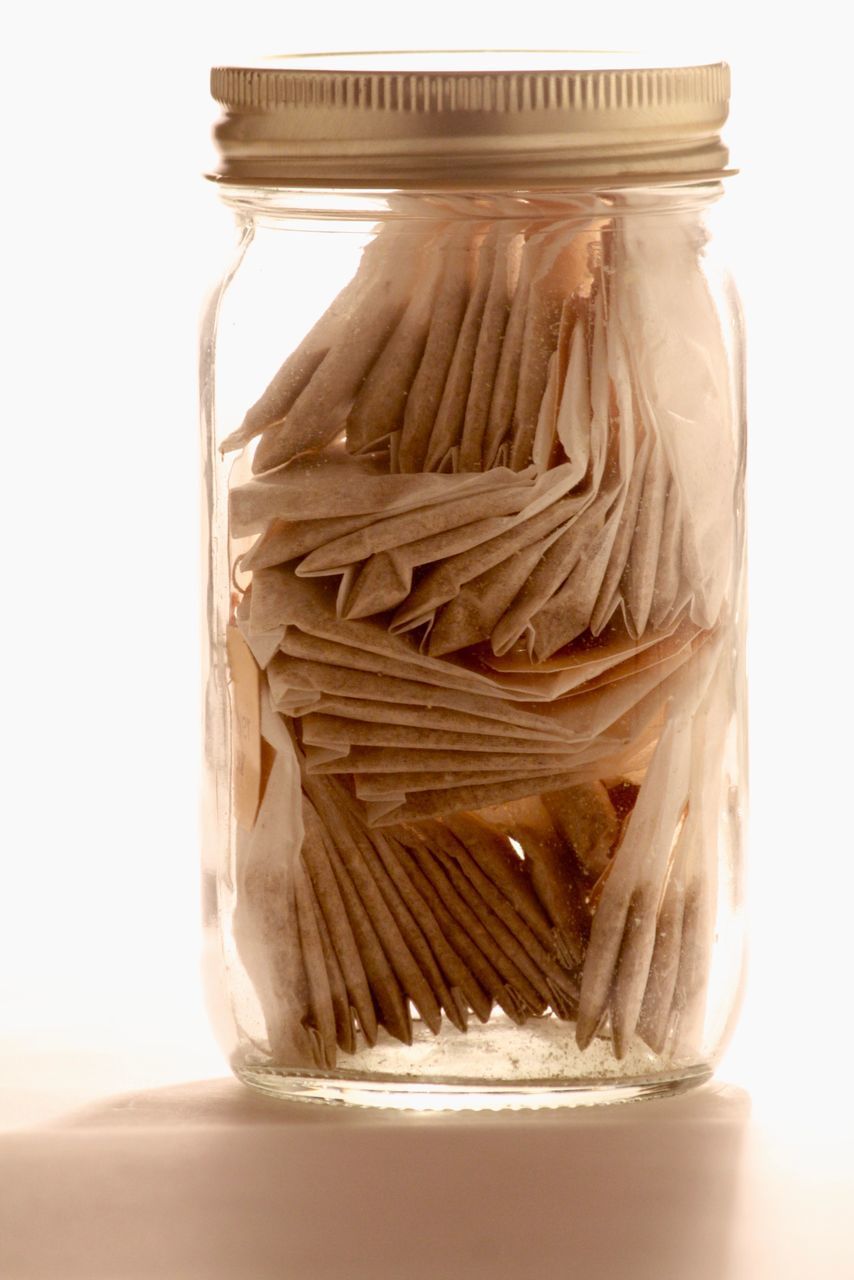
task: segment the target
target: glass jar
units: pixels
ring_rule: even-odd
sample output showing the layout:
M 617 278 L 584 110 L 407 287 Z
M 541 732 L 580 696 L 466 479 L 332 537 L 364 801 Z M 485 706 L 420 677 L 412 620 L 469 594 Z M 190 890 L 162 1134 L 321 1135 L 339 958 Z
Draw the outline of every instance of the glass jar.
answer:
M 208 519 L 205 868 L 210 889 L 211 983 L 224 1045 L 239 1078 L 274 1095 L 422 1108 L 588 1103 L 670 1092 L 708 1079 L 733 1020 L 742 964 L 740 835 L 744 796 L 743 399 L 739 305 L 710 233 L 727 160 L 717 132 L 727 112 L 727 67 L 598 69 L 525 55 L 521 71 L 474 61 L 450 73 L 413 54 L 411 63 L 331 59 L 214 70 L 212 91 L 222 104 L 220 194 L 236 213 L 240 244 L 208 309 L 202 338 L 202 406 Z

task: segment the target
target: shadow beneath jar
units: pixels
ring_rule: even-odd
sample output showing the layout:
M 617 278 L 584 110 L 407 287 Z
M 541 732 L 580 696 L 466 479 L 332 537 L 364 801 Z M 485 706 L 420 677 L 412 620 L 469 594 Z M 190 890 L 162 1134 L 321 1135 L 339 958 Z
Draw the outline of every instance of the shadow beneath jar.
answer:
M 51 1237 L 35 1244 L 63 1259 L 62 1278 L 160 1274 L 184 1277 L 311 1280 L 564 1280 L 573 1275 L 611 1280 L 723 1280 L 728 1268 L 743 1142 L 751 1110 L 747 1093 L 716 1082 L 677 1097 L 603 1108 L 531 1112 L 439 1114 L 381 1112 L 266 1099 L 230 1081 L 210 1081 L 118 1097 L 65 1118 L 60 1124 L 23 1136 L 43 1149 L 31 1193 L 53 1221 Z M 28 1275 L 54 1274 L 31 1266 Z

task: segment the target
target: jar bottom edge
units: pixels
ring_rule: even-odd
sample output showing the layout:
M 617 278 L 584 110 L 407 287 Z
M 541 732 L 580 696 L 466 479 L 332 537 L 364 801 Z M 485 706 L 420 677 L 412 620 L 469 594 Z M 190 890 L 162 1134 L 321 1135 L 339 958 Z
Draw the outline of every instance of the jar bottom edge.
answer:
M 669 1097 L 706 1083 L 712 1077 L 712 1068 L 705 1063 L 667 1075 L 604 1080 L 526 1081 L 501 1083 L 494 1080 L 454 1082 L 427 1079 L 399 1081 L 348 1078 L 333 1072 L 302 1072 L 262 1066 L 235 1067 L 236 1077 L 251 1089 L 283 1100 L 419 1112 L 531 1110 L 598 1106 Z

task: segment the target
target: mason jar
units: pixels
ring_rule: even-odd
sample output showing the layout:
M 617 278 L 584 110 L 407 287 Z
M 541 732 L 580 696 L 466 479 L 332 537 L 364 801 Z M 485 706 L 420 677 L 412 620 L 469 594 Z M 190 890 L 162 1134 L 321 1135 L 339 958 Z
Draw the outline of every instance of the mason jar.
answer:
M 577 1104 L 669 1093 L 708 1079 L 732 1024 L 742 974 L 741 841 L 745 764 L 742 324 L 714 232 L 728 159 L 719 134 L 728 110 L 728 67 L 595 66 L 574 55 L 410 55 L 298 58 L 212 71 L 221 167 L 212 176 L 237 222 L 238 240 L 207 309 L 200 348 L 207 544 L 205 877 L 207 886 L 208 984 L 218 1032 L 238 1078 L 273 1095 L 425 1109 Z

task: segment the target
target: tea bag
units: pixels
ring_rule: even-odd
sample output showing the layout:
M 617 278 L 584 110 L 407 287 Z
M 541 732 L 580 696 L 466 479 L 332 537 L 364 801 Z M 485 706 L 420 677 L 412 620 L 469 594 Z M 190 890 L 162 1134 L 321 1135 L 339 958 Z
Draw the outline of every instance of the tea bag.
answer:
M 249 834 L 238 830 L 236 874 L 237 900 L 234 915 L 234 932 L 237 951 L 261 1003 L 272 1053 L 278 1061 L 294 1066 L 323 1066 L 325 1057 L 320 1036 L 310 1030 L 311 1010 L 309 989 L 301 951 L 297 925 L 296 872 L 303 832 L 294 828 L 293 815 L 299 812 L 298 774 L 294 757 L 277 750 L 254 827 Z
M 332 449 L 319 453 L 311 453 L 233 488 L 229 500 L 231 535 L 238 537 L 265 531 L 269 522 L 277 518 L 292 521 L 328 520 L 327 512 L 334 512 L 333 520 L 354 516 L 386 516 L 481 493 L 488 493 L 504 485 L 516 487 L 526 479 L 504 468 L 479 475 L 442 476 L 425 474 L 416 477 L 389 474 L 382 470 L 381 463 L 369 457 L 354 459 L 341 449 Z M 333 526 L 334 531 L 326 541 L 340 531 Z
M 527 301 L 530 288 L 533 255 L 525 242 L 520 249 L 515 283 L 500 347 L 481 444 L 481 467 L 486 470 L 496 465 L 499 449 L 503 448 L 508 453 L 521 359 Z
M 480 548 L 518 523 L 512 516 L 491 515 L 487 518 L 470 522 L 463 527 L 432 535 L 390 550 L 373 554 L 363 564 L 344 598 L 341 609 L 343 617 L 360 618 L 391 610 L 402 604 L 412 592 L 415 571 L 425 565 L 430 565 L 474 548 Z M 491 497 L 486 502 L 492 507 Z
M 305 832 L 302 854 L 346 986 L 349 1004 L 355 1012 L 361 1032 L 370 1046 L 377 1042 L 377 1016 L 369 977 L 361 948 L 362 940 L 354 930 L 331 860 L 329 844 L 322 822 L 307 796 L 302 796 L 302 810 Z
M 335 298 L 293 353 L 288 356 L 262 395 L 248 411 L 241 426 L 222 442 L 221 449 L 223 454 L 239 449 L 263 431 L 280 424 L 331 348 L 343 340 L 349 318 L 363 301 L 371 280 L 381 268 L 381 262 L 394 232 L 386 226 L 362 252 L 358 268 L 353 278 Z
M 493 569 L 495 580 L 500 584 L 515 556 L 536 544 L 548 540 L 555 530 L 587 506 L 590 499 L 586 493 L 569 494 L 577 482 L 576 470 L 569 464 L 551 471 L 535 484 L 531 500 L 515 518 L 508 518 L 506 529 L 477 546 L 449 556 L 423 573 L 407 600 L 399 606 L 390 624 L 391 631 L 402 631 L 426 624 L 430 626 L 438 608 L 458 595 L 465 584 Z
M 685 899 L 679 960 L 668 1029 L 673 1038 L 673 1056 L 698 1053 L 702 1045 L 706 1004 L 715 934 L 717 899 L 718 834 L 721 810 L 728 781 L 724 768 L 724 755 L 731 718 L 730 673 L 722 657 L 709 698 L 709 714 L 704 726 L 706 739 L 696 763 L 698 775 L 702 764 L 703 771 L 695 786 L 701 800 L 694 807 L 689 861 L 685 871 Z
M 440 1009 L 432 991 L 401 932 L 397 921 L 377 883 L 379 872 L 373 847 L 349 821 L 338 789 L 328 781 L 304 776 L 304 787 L 313 800 L 351 881 L 360 906 L 378 941 L 379 947 L 392 971 L 401 991 L 410 998 L 434 1034 L 438 1031 L 441 1019 Z M 386 970 L 378 951 L 374 966 L 376 976 L 372 978 L 372 988 L 385 1017 L 391 1016 L 392 1025 L 386 1024 L 393 1034 L 404 1039 L 396 985 Z M 367 926 L 360 926 L 366 934 Z
M 596 235 L 591 226 L 558 225 L 532 235 L 527 251 L 535 256 L 536 264 L 532 269 L 525 310 L 525 318 L 511 436 L 510 465 L 520 470 L 530 463 L 540 407 L 547 384 L 549 360 L 557 344 L 560 319 L 564 301 L 576 292 L 589 291 L 593 279 L 589 266 L 589 247 Z
M 502 348 L 505 329 L 518 278 L 522 248 L 522 237 L 516 229 L 505 230 L 502 226 L 498 234 L 492 275 L 479 330 L 461 435 L 459 466 L 460 471 L 478 471 L 483 468 L 482 459 L 483 445 L 498 364 Z
M 519 777 L 501 778 L 477 782 L 469 780 L 466 785 L 432 790 L 414 791 L 403 800 L 390 799 L 369 801 L 364 805 L 370 827 L 382 827 L 407 822 L 416 822 L 431 817 L 444 817 L 462 812 L 476 812 L 488 807 L 597 779 L 603 773 L 632 772 L 633 762 L 628 752 L 601 757 L 595 764 L 579 764 L 562 772 Z
M 430 235 L 420 238 L 400 232 L 388 238 L 384 254 L 375 256 L 371 277 L 348 312 L 346 328 L 325 354 L 308 382 L 282 417 L 267 426 L 260 438 L 253 461 L 253 470 L 259 472 L 271 469 L 307 451 L 324 447 L 341 432 L 359 389 L 401 318 L 412 292 L 421 253 L 428 250 Z
M 309 714 L 302 718 L 302 738 L 309 761 L 313 757 L 320 761 L 338 759 L 356 746 L 385 747 L 397 749 L 416 748 L 448 750 L 460 749 L 471 752 L 506 754 L 517 753 L 529 749 L 533 740 L 527 736 L 498 738 L 493 734 L 486 734 L 433 729 L 381 722 L 373 723 L 359 719 L 353 722 L 325 714 Z M 551 746 L 553 751 L 569 749 L 567 745 L 555 743 Z
M 682 689 L 672 697 L 671 708 L 596 911 L 584 968 L 576 1034 L 579 1046 L 584 1048 L 594 1036 L 610 1002 L 614 1053 L 622 1058 L 637 1024 L 655 942 L 656 918 L 673 845 L 685 816 L 692 785 L 703 779 L 703 733 L 710 709 L 707 695 L 721 650 L 720 641 L 701 647 L 691 665 L 691 670 L 682 674 Z
M 460 1001 L 448 986 L 433 951 L 412 910 L 410 901 L 400 891 L 398 885 L 390 874 L 379 850 L 379 843 L 383 838 L 380 833 L 371 833 L 362 825 L 359 815 L 352 810 L 350 816 L 353 827 L 357 830 L 360 843 L 367 843 L 372 851 L 366 863 L 420 971 L 435 997 L 436 1006 L 441 1008 L 456 1027 L 462 1031 L 466 1030 L 467 1020 Z
M 593 877 L 599 877 L 608 865 L 618 837 L 620 825 L 608 792 L 600 781 L 542 795 L 542 800 L 554 826 L 567 842 L 584 872 Z
M 518 648 L 505 655 L 484 654 L 484 663 L 502 688 L 552 701 L 574 692 L 590 692 L 636 674 L 673 656 L 698 638 L 698 630 L 688 619 L 683 619 L 674 629 L 663 634 L 647 633 L 642 640 L 633 641 L 622 627 L 615 625 L 582 647 L 566 650 L 547 659 L 537 661 Z
M 317 699 L 318 709 L 304 714 L 302 721 L 304 735 L 315 730 L 308 728 L 322 721 L 326 733 L 334 732 L 338 747 L 351 743 L 370 742 L 374 733 L 397 735 L 388 745 L 429 745 L 430 739 L 423 735 L 438 734 L 434 744 L 453 746 L 452 736 L 459 735 L 461 745 L 466 745 L 472 736 L 480 739 L 480 747 L 485 750 L 512 750 L 517 741 L 543 746 L 547 750 L 573 750 L 576 744 L 566 732 L 533 715 L 524 717 L 524 722 L 515 726 L 513 714 L 504 720 L 504 704 L 495 704 L 496 715 L 488 717 L 456 711 L 447 707 L 426 705 L 418 709 L 414 718 L 410 709 L 391 702 L 353 698 L 338 698 L 322 695 Z
M 442 399 L 449 371 L 468 304 L 475 260 L 472 227 L 464 222 L 453 229 L 446 251 L 443 274 L 438 289 L 422 359 L 407 398 L 396 466 L 402 472 L 419 472 L 423 470 L 434 424 Z
M 307 981 L 313 1024 L 321 1048 L 322 1066 L 333 1068 L 336 1062 L 337 1035 L 336 1020 L 331 988 L 310 884 L 303 864 L 299 859 L 295 865 L 295 885 L 296 923 Z
M 408 860 L 404 863 L 421 893 L 430 903 L 443 931 L 460 951 L 480 985 L 516 1024 L 523 1024 L 534 1010 L 520 992 L 520 973 L 494 944 L 488 933 L 464 900 L 455 890 L 439 862 L 420 840 L 406 839 Z
M 503 975 L 527 1013 L 542 1017 L 551 1001 L 552 994 L 544 973 L 531 959 L 516 937 L 480 892 L 474 881 L 465 875 L 458 862 L 466 856 L 451 833 L 436 823 L 430 830 L 430 837 L 419 831 L 421 847 L 440 867 L 446 878 L 461 918 L 475 919 L 477 927 L 475 936 L 483 952 L 490 957 L 498 972 Z
M 375 447 L 401 426 L 407 398 L 422 359 L 428 335 L 437 290 L 451 234 L 444 231 L 432 242 L 424 246 L 420 253 L 421 260 L 411 296 L 400 320 L 358 392 L 346 421 L 346 441 L 349 452 L 356 453 Z
M 250 549 L 240 558 L 239 565 L 243 573 L 283 564 L 305 555 L 330 540 L 363 528 L 373 520 L 368 514 L 350 517 L 333 517 L 327 520 L 309 520 L 291 521 L 283 519 L 273 519 L 255 541 Z
M 665 1047 L 680 958 L 685 902 L 685 863 L 691 855 L 680 837 L 678 842 L 666 888 L 655 922 L 655 937 L 648 977 L 637 1022 L 637 1033 L 654 1052 L 661 1055 Z
M 488 640 L 501 618 L 516 599 L 559 534 L 559 530 L 544 536 L 540 541 L 518 550 L 509 561 L 489 570 L 461 586 L 457 594 L 435 612 L 427 640 L 428 651 L 431 656 L 440 657 Z
M 444 745 L 438 749 L 418 748 L 389 750 L 379 747 L 352 747 L 345 760 L 318 760 L 307 746 L 306 757 L 309 771 L 313 773 L 332 773 L 351 772 L 355 774 L 379 773 L 416 776 L 423 771 L 428 774 L 431 770 L 472 773 L 494 772 L 518 775 L 527 771 L 541 769 L 553 771 L 567 764 L 567 753 L 543 754 L 531 752 L 521 755 L 498 752 L 471 752 L 461 749 L 451 749 Z
M 622 602 L 620 587 L 636 528 L 638 515 L 649 459 L 653 445 L 653 438 L 647 434 L 640 443 L 636 453 L 607 564 L 590 619 L 590 629 L 593 635 L 600 635 Z
M 602 580 L 606 574 L 626 489 L 625 471 L 631 467 L 635 450 L 630 423 L 621 424 L 618 434 L 611 432 L 605 332 L 605 302 L 602 289 L 597 292 L 593 312 L 591 375 L 587 374 L 586 339 L 581 323 L 575 327 L 558 417 L 558 434 L 568 457 L 589 473 L 590 505 L 571 519 L 550 546 L 492 633 L 491 644 L 496 655 L 509 651 L 524 634 L 529 650 L 539 661 L 571 642 L 588 628 Z
M 432 823 L 425 826 L 425 839 L 434 849 L 438 846 L 446 857 L 451 859 L 470 883 L 479 898 L 505 927 L 497 935 L 500 942 L 559 1017 L 573 1016 L 577 1001 L 578 986 L 571 973 L 554 959 L 551 953 L 529 926 L 517 908 L 512 890 L 506 897 L 507 881 L 503 881 L 505 892 L 482 870 L 478 860 L 465 845 L 465 833 L 472 830 L 464 820 L 457 822 L 458 835 L 453 832 L 452 824 Z M 549 935 L 546 925 L 546 941 Z
M 525 507 L 530 494 L 530 485 L 501 484 L 502 476 L 493 476 L 493 484 L 483 491 L 461 496 L 454 501 L 436 503 L 378 520 L 369 525 L 334 539 L 311 552 L 300 565 L 297 572 L 303 577 L 343 573 L 349 564 L 357 564 L 380 552 L 433 538 L 439 535 L 460 530 L 473 523 L 480 524 L 484 519 L 516 514 Z M 456 548 L 454 540 L 444 539 L 449 546 L 448 555 Z M 430 560 L 430 547 L 425 550 L 425 560 Z
M 378 855 L 389 876 L 417 922 L 449 986 L 456 1017 L 448 1009 L 448 1015 L 463 1031 L 467 1023 L 467 1011 L 469 1006 L 481 1022 L 488 1021 L 491 1009 L 491 1000 L 445 932 L 429 904 L 415 883 L 411 865 L 408 871 L 404 864 L 409 856 L 407 850 L 390 835 L 374 831 L 372 835 Z
M 700 626 L 711 626 L 720 614 L 732 559 L 734 487 L 738 462 L 735 453 L 728 360 L 720 323 L 702 268 L 700 242 L 694 215 L 644 213 L 642 218 L 620 218 L 614 281 L 616 315 L 631 356 L 632 376 L 645 420 L 653 424 L 678 489 L 682 514 L 683 565 L 692 586 L 691 615 Z
M 355 1012 L 350 1003 L 342 970 L 314 888 L 309 877 L 307 883 L 318 931 L 321 949 L 326 970 L 335 1024 L 337 1045 L 344 1052 L 352 1054 L 356 1049 Z
M 550 923 L 551 947 L 561 963 L 574 970 L 582 958 L 587 930 L 583 898 L 584 888 L 572 851 L 561 838 L 539 796 L 532 796 L 491 807 L 489 813 L 490 821 L 505 831 L 513 833 L 513 839 L 524 851 L 525 861 L 534 891 L 547 913 Z
M 492 224 L 480 237 L 475 252 L 475 270 L 473 283 L 431 432 L 424 462 L 424 469 L 430 471 L 439 470 L 451 449 L 460 444 L 483 316 L 490 293 L 498 255 L 506 253 L 506 246 L 502 241 L 499 224 Z
M 649 618 L 657 575 L 667 496 L 669 477 L 663 447 L 654 442 L 644 477 L 644 483 L 637 514 L 634 533 L 622 581 L 622 594 L 627 606 L 626 621 L 631 635 L 638 637 L 644 634 Z

